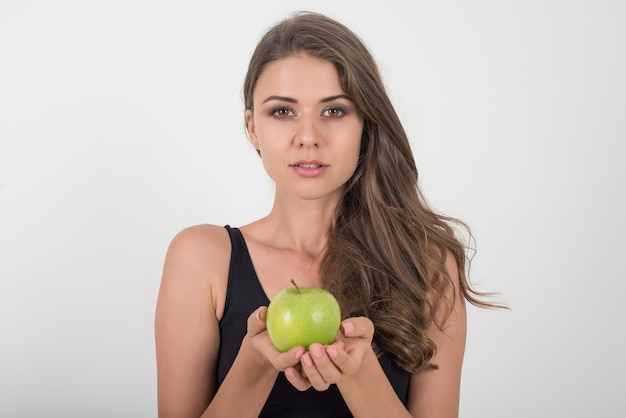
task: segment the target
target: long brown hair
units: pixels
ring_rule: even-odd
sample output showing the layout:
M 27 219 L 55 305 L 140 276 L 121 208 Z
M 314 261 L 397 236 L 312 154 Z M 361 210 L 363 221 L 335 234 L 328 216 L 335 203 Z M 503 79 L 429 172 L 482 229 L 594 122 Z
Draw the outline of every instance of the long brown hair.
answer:
M 399 366 L 412 373 L 427 367 L 437 367 L 429 363 L 436 349 L 434 342 L 427 336 L 426 329 L 433 324 L 440 327 L 452 310 L 455 298 L 453 281 L 445 266 L 445 258 L 448 253 L 456 259 L 460 277 L 459 287 L 465 299 L 477 306 L 496 306 L 482 300 L 485 294 L 476 291 L 470 284 L 467 273 L 469 262 L 467 245 L 457 235 L 459 225 L 467 232 L 466 237 L 471 238 L 471 232 L 461 221 L 436 213 L 429 207 L 418 186 L 418 172 L 406 133 L 388 97 L 374 59 L 359 37 L 339 22 L 320 14 L 300 11 L 271 28 L 260 41 L 252 56 L 244 84 L 245 109 L 253 109 L 253 93 L 258 78 L 268 63 L 301 52 L 333 63 L 338 70 L 341 86 L 365 117 L 359 163 L 346 188 L 328 232 L 327 248 L 320 267 L 320 274 L 324 287 L 334 293 L 340 303 L 344 316 L 365 315 L 375 324 L 374 346 L 378 354 L 390 353 Z

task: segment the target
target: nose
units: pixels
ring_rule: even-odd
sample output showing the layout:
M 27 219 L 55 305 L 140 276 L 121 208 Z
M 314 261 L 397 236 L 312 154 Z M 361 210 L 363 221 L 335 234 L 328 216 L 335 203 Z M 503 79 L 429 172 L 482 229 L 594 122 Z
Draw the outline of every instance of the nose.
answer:
M 319 138 L 319 131 L 315 125 L 316 123 L 314 119 L 308 116 L 303 116 L 300 123 L 298 127 L 298 131 L 296 135 L 296 143 L 300 148 L 313 147 L 318 147 Z
M 318 147 L 318 144 L 314 137 L 310 136 L 302 136 L 298 144 L 300 148 L 313 147 Z

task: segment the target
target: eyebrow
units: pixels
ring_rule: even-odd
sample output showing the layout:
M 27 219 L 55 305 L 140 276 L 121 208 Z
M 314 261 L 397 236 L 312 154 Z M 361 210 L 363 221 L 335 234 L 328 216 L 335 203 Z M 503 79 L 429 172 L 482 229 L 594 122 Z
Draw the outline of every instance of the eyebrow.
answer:
M 293 98 L 282 96 L 272 95 L 265 99 L 262 103 L 265 103 L 273 100 L 289 102 L 290 103 L 297 103 L 297 100 Z M 321 99 L 321 102 L 324 103 L 330 102 L 339 99 L 345 99 L 351 101 L 353 100 L 349 96 L 344 94 L 331 96 Z

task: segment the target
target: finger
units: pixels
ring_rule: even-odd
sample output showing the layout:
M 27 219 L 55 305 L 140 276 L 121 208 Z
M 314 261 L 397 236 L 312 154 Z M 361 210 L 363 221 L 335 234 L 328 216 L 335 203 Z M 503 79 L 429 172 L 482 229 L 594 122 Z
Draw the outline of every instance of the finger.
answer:
M 326 382 L 318 372 L 310 352 L 305 352 L 300 360 L 300 364 L 302 365 L 302 374 L 311 382 L 311 386 L 316 390 L 320 392 L 324 391 L 330 387 L 330 384 Z
M 265 306 L 261 306 L 254 311 L 248 318 L 247 325 L 247 330 L 248 334 L 252 335 L 256 335 L 262 332 L 266 329 L 265 321 L 265 317 L 267 309 Z
M 254 337 L 252 342 L 262 356 L 266 358 L 273 366 L 277 371 L 283 371 L 298 364 L 300 362 L 301 358 L 305 351 L 303 347 L 295 347 L 284 353 L 279 352 L 273 345 L 269 339 L 266 332 Z
M 305 352 L 304 347 L 298 346 L 300 347 L 295 347 L 284 353 L 278 353 L 278 356 L 274 358 L 273 363 L 278 370 L 285 370 L 290 367 L 296 366 L 301 360 L 301 358 Z
M 345 350 L 343 345 L 335 344 L 331 345 L 327 346 L 325 350 L 329 358 L 342 375 L 351 375 L 357 372 L 360 366 L 363 355 L 357 347 L 349 353 Z
M 342 375 L 341 371 L 337 367 L 330 358 L 325 349 L 321 344 L 312 344 L 309 348 L 309 354 L 319 375 L 323 381 L 328 384 L 336 383 L 341 379 Z M 311 383 L 315 386 L 315 382 Z
M 297 390 L 301 391 L 305 391 L 311 387 L 310 381 L 304 376 L 300 372 L 296 367 L 288 367 L 284 372 L 287 379 Z
M 324 391 L 329 388 L 330 384 L 323 379 L 316 367 L 310 352 L 306 352 L 301 358 L 301 362 L 303 373 L 310 382 L 311 386 L 318 391 Z
M 303 347 L 295 347 L 284 353 L 280 353 L 273 345 L 266 331 L 265 319 L 267 307 L 260 307 L 248 317 L 248 336 L 253 346 L 257 349 L 260 354 L 270 362 L 275 369 L 282 371 L 289 367 L 293 366 L 299 363 L 302 355 L 305 351 Z
M 338 338 L 332 343 L 333 344 L 326 347 L 336 347 L 342 350 L 345 350 L 345 341 L 344 339 L 340 339 Z
M 341 325 L 341 332 L 345 337 L 352 338 L 361 338 L 365 339 L 370 342 L 372 341 L 374 332 L 374 326 L 371 320 L 365 317 L 355 317 L 344 320 Z

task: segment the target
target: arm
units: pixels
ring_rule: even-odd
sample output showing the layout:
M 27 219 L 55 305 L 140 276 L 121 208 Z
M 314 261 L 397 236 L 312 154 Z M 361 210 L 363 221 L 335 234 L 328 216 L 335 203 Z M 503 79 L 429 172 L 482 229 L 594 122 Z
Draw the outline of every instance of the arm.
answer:
M 371 418 L 387 416 L 397 418 L 407 417 L 411 416 L 395 392 L 383 370 L 372 348 L 371 344 L 374 328 L 370 320 L 366 318 L 352 318 L 344 322 L 345 347 L 334 347 L 334 344 L 326 348 L 329 359 L 340 370 L 342 375 L 338 377 L 337 386 L 350 410 L 355 418 Z M 315 359 L 316 365 L 320 364 L 320 370 L 326 370 L 323 356 L 319 359 Z
M 456 297 L 452 313 L 446 322 L 442 330 L 433 325 L 429 330 L 429 335 L 437 345 L 437 351 L 431 360 L 433 364 L 439 365 L 439 369 L 429 369 L 412 376 L 409 387 L 408 407 L 413 417 L 418 418 L 424 417 L 435 418 L 457 418 L 459 413 L 459 402 L 462 366 L 466 339 L 466 306 L 458 285 L 459 281 L 457 264 L 453 257 L 448 256 L 446 262 L 447 269 L 455 283 L 455 293 Z
M 310 386 L 319 391 L 326 390 L 332 383 L 336 384 L 353 416 L 359 418 L 390 416 L 395 418 L 410 417 L 409 413 L 396 394 L 387 377 L 383 371 L 371 345 L 374 329 L 373 323 L 366 317 L 355 317 L 343 321 L 341 333 L 333 344 L 324 347 L 319 344 L 312 344 L 308 352 L 301 356 L 301 364 L 302 372 L 292 367 L 285 371 L 288 380 L 299 390 L 307 390 Z
M 248 331 L 234 363 L 218 392 L 216 381 L 217 360 L 220 341 L 218 321 L 224 304 L 230 256 L 230 244 L 226 231 L 222 227 L 203 226 L 185 229 L 173 240 L 167 253 L 157 305 L 155 323 L 159 416 L 163 418 L 208 417 L 246 417 L 258 415 L 272 387 L 279 369 L 287 367 L 299 361 L 298 352 L 291 352 L 281 355 L 271 351 L 265 343 L 267 339 L 262 308 L 248 320 Z
M 283 354 L 277 352 L 268 337 L 265 326 L 265 319 L 266 307 L 261 307 L 251 314 L 248 320 L 248 330 L 238 354 L 224 381 L 202 417 L 231 417 L 235 418 L 250 417 L 258 417 L 272 389 L 279 371 L 298 363 L 304 351 L 304 347 L 297 347 Z
M 446 265 L 456 285 L 456 293 L 457 297 L 452 314 L 443 326 L 443 332 L 434 325 L 428 332 L 437 345 L 437 351 L 431 361 L 440 367 L 436 370 L 426 370 L 411 377 L 406 408 L 398 398 L 382 369 L 371 347 L 371 340 L 374 328 L 367 318 L 352 318 L 344 322 L 344 334 L 346 338 L 326 347 L 325 352 L 314 353 L 317 349 L 312 345 L 310 352 L 302 357 L 302 368 L 309 381 L 292 372 L 290 380 L 296 387 L 303 390 L 312 385 L 318 390 L 326 389 L 330 383 L 336 383 L 346 403 L 355 417 L 361 418 L 386 416 L 403 417 L 454 418 L 458 417 L 461 369 L 464 352 L 466 327 L 465 304 L 458 288 L 458 269 L 453 258 L 448 256 Z
M 166 256 L 156 310 L 155 323 L 155 335 L 157 366 L 158 408 L 160 417 L 199 417 L 208 405 L 216 390 L 216 366 L 219 343 L 219 332 L 212 286 L 213 276 L 219 274 L 217 266 L 222 265 L 219 242 L 209 230 L 193 227 L 179 233 L 171 243 Z

